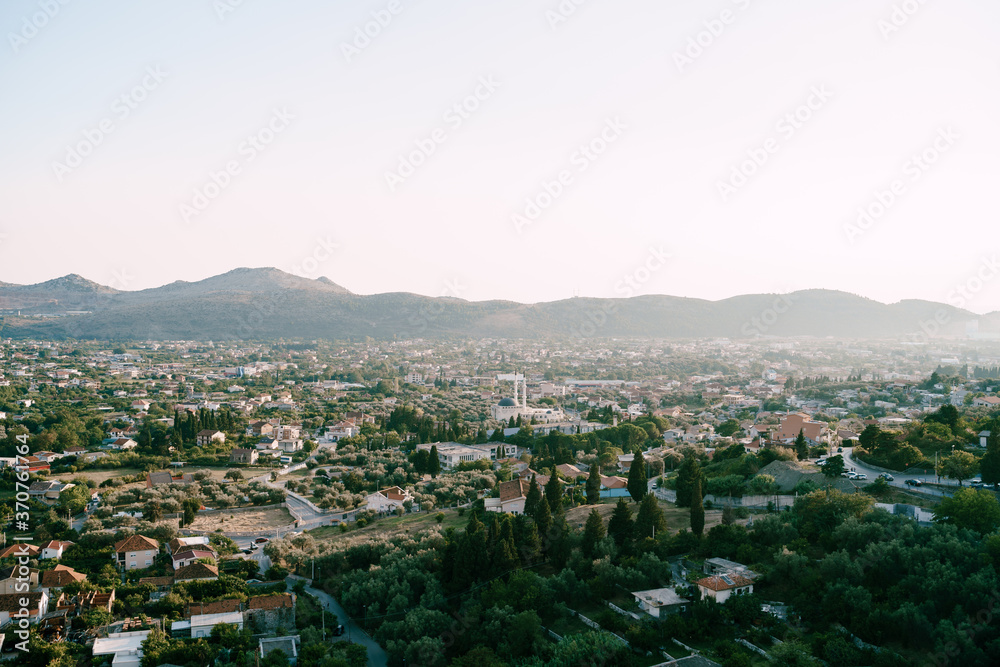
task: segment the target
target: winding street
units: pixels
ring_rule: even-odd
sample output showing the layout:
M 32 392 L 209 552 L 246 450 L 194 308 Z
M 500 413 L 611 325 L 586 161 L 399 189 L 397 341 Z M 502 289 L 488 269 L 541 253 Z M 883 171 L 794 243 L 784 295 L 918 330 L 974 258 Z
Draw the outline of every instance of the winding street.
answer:
M 957 490 L 958 486 L 957 482 L 947 479 L 942 479 L 937 483 L 933 474 L 927 475 L 917 475 L 902 473 L 891 473 L 894 479 L 889 485 L 894 487 L 938 497 L 950 497 L 954 491 L 940 489 L 927 486 L 913 487 L 905 484 L 905 480 L 920 479 L 926 484 L 930 483 L 953 487 Z M 853 458 L 853 448 L 845 447 L 842 453 L 846 469 L 866 474 L 869 483 L 875 480 L 883 472 L 872 468 Z
M 347 641 L 364 645 L 368 651 L 368 667 L 387 667 L 387 653 L 371 637 L 367 635 L 361 627 L 350 618 L 346 612 L 332 596 L 320 590 L 311 587 L 311 580 L 297 575 L 289 575 L 286 580 L 290 587 L 297 581 L 305 581 L 307 585 L 305 590 L 320 600 L 326 609 L 336 615 L 339 623 L 345 626 L 345 633 L 338 640 Z

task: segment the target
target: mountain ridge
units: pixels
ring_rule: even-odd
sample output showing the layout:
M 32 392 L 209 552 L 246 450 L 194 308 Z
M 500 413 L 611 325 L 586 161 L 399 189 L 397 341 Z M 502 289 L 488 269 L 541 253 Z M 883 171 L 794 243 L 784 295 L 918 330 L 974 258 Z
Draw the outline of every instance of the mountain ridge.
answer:
M 4 335 L 22 338 L 177 339 L 351 338 L 364 335 L 379 339 L 463 336 L 522 338 L 627 336 L 659 338 L 794 336 L 865 338 L 926 338 L 930 335 L 963 336 L 969 320 L 979 320 L 979 331 L 1000 331 L 1000 312 L 981 316 L 949 305 L 911 298 L 888 304 L 838 290 L 809 289 L 785 294 L 744 294 L 715 301 L 666 295 L 647 295 L 615 299 L 580 297 L 528 304 L 505 300 L 469 301 L 452 297 L 429 297 L 402 291 L 358 296 L 326 277 L 304 278 L 272 267 L 256 268 L 241 267 L 196 282 L 177 281 L 158 287 L 132 291 L 114 289 L 72 274 L 33 285 L 0 284 L 0 307 L 4 312 Z

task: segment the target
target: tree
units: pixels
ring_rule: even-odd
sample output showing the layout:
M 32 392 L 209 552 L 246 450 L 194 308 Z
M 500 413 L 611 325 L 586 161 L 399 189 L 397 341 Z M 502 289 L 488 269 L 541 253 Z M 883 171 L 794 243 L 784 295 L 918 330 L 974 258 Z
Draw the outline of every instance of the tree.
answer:
M 694 488 L 692 492 L 692 496 L 690 513 L 691 529 L 694 534 L 701 537 L 704 529 L 705 521 L 705 514 L 702 497 L 701 478 L 695 480 Z
M 608 524 L 608 533 L 620 547 L 632 538 L 633 526 L 632 513 L 630 508 L 624 498 L 619 498 Z
M 542 496 L 534 475 L 533 474 L 529 487 L 525 502 L 524 513 L 530 517 L 534 518 L 537 509 Z
M 200 501 L 193 498 L 189 498 L 184 500 L 182 505 L 183 513 L 181 524 L 183 526 L 190 525 L 194 522 L 197 512 L 200 508 Z
M 978 460 L 973 454 L 959 450 L 954 452 L 942 461 L 942 470 L 947 477 L 958 480 L 960 487 L 963 480 L 973 476 L 978 466 Z
M 636 453 L 630 467 L 627 485 L 628 490 L 634 502 L 639 503 L 648 492 L 648 482 L 645 461 L 641 451 Z
M 735 419 L 729 419 L 722 423 L 716 430 L 717 434 L 724 437 L 728 437 L 740 430 L 740 423 Z
M 994 493 L 983 489 L 961 488 L 950 498 L 944 498 L 934 511 L 936 520 L 954 524 L 961 528 L 967 528 L 985 535 L 994 531 L 1000 526 L 1000 506 Z
M 694 481 L 702 477 L 702 472 L 698 460 L 692 456 L 686 456 L 678 471 L 678 476 L 676 482 L 676 505 L 679 507 L 690 507 Z
M 822 468 L 823 475 L 829 478 L 834 478 L 840 476 L 846 469 L 845 463 L 842 455 L 837 455 L 828 458 Z
M 539 501 L 538 505 L 533 518 L 538 528 L 538 533 L 544 544 L 544 542 L 549 531 L 552 525 L 552 518 L 546 498 L 542 496 Z
M 153 523 L 159 522 L 163 517 L 163 513 L 162 508 L 159 502 L 149 502 L 144 505 L 142 510 L 143 518 Z
M 600 464 L 595 462 L 591 468 L 586 485 L 586 494 L 587 504 L 594 505 L 600 503 L 600 487 L 601 483 Z
M 440 462 L 438 452 L 436 445 L 432 445 L 427 463 L 427 471 L 431 476 L 432 478 L 436 478 L 440 471 Z
M 795 449 L 798 460 L 803 461 L 807 459 L 809 455 L 808 445 L 804 435 L 804 432 L 801 428 L 795 440 Z
M 239 470 L 234 469 L 228 471 L 225 475 L 225 479 L 231 479 L 235 481 L 243 480 L 243 473 Z
M 560 507 L 563 493 L 562 485 L 558 477 L 557 469 L 553 466 L 551 469 L 551 474 L 549 479 L 545 486 L 545 497 L 551 511 L 556 511 Z
M 1000 423 L 994 421 L 990 426 L 990 434 L 987 440 L 987 452 L 980 461 L 980 467 L 981 477 L 984 483 L 993 484 L 995 488 L 1000 482 Z
M 585 555 L 592 558 L 599 542 L 606 534 L 605 528 L 599 512 L 595 507 L 588 516 L 584 531 L 582 543 L 582 550 Z
M 642 539 L 648 537 L 655 537 L 657 530 L 662 534 L 667 528 L 664 512 L 660 508 L 654 495 L 648 493 L 642 500 L 638 511 L 634 525 L 634 536 L 638 539 Z

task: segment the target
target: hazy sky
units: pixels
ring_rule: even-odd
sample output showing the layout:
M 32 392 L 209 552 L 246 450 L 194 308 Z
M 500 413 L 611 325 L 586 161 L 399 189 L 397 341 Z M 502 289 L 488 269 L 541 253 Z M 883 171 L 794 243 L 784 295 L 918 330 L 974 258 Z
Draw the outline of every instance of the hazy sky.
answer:
M 0 6 L 4 43 L 0 48 L 0 281 L 30 284 L 73 272 L 125 290 L 203 278 L 241 266 L 272 266 L 309 277 L 325 276 L 358 293 L 397 291 L 535 302 L 571 297 L 662 293 L 716 299 L 738 294 L 822 287 L 849 291 L 887 302 L 912 297 L 950 302 L 980 313 L 1000 309 L 996 197 L 1000 172 L 1000 4 L 993 0 L 792 2 L 788 0 L 508 0 L 490 3 L 450 0 L 337 1 L 217 0 L 5 0 Z

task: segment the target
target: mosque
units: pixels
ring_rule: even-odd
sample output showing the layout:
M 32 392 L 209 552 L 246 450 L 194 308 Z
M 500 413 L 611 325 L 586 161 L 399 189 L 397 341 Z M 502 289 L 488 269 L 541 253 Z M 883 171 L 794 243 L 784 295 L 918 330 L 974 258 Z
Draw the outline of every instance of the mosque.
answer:
M 491 415 L 496 421 L 507 422 L 512 418 L 516 421 L 519 416 L 523 423 L 529 423 L 533 420 L 539 424 L 545 424 L 566 421 L 566 415 L 557 407 L 532 408 L 527 406 L 527 387 L 526 380 L 514 380 L 514 398 L 504 398 L 491 407 Z M 520 405 L 518 402 L 519 386 L 522 382 L 523 389 Z

